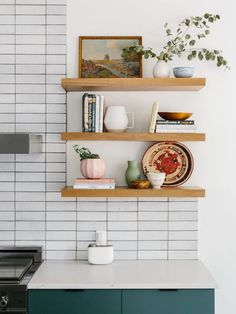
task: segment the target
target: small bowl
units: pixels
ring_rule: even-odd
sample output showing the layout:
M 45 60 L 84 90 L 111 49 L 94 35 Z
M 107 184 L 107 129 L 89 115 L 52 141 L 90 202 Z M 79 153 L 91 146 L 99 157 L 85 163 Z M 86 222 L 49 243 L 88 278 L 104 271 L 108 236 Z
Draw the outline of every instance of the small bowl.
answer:
M 147 173 L 146 175 L 151 184 L 153 189 L 160 189 L 164 182 L 165 181 L 166 173 L 162 173 L 158 172 L 160 173 Z
M 174 67 L 173 70 L 174 76 L 177 78 L 191 78 L 193 76 L 194 72 L 194 67 Z
M 164 119 L 167 120 L 185 120 L 192 116 L 192 113 L 186 112 L 158 112 L 159 116 Z
M 132 182 L 131 187 L 135 189 L 148 189 L 150 186 L 150 182 L 147 180 L 136 180 Z

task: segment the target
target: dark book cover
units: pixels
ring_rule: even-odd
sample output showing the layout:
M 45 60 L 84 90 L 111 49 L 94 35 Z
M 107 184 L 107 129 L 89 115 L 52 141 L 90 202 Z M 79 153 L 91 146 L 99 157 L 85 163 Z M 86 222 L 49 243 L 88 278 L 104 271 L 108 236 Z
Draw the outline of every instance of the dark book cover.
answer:
M 93 96 L 92 94 L 88 94 L 88 132 L 92 132 L 92 112 L 93 100 Z
M 88 132 L 88 94 L 86 93 L 84 93 L 82 97 L 82 128 L 83 132 Z
M 91 128 L 92 132 L 95 132 L 96 116 L 96 94 L 93 94 L 92 97 L 92 126 Z

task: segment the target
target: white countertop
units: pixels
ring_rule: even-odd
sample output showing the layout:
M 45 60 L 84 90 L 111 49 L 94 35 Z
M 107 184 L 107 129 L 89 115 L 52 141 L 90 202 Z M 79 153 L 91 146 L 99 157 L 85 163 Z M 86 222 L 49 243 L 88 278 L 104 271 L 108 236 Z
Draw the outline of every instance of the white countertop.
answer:
M 153 289 L 185 289 L 216 288 L 217 284 L 202 262 L 196 261 L 180 260 L 182 261 L 117 261 L 112 264 L 103 266 L 97 265 L 91 265 L 87 262 L 73 261 L 45 261 L 34 275 L 28 286 L 29 289 Z

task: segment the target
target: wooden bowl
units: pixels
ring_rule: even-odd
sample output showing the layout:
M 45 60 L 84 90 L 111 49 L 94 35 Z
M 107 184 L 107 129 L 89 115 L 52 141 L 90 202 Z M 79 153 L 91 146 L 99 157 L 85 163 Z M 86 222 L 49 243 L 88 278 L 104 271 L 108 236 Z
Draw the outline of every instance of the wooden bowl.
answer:
M 192 116 L 192 113 L 184 112 L 158 112 L 159 116 L 166 120 L 185 120 Z
M 131 187 L 135 189 L 148 189 L 150 186 L 150 182 L 147 180 L 136 180 L 132 182 Z

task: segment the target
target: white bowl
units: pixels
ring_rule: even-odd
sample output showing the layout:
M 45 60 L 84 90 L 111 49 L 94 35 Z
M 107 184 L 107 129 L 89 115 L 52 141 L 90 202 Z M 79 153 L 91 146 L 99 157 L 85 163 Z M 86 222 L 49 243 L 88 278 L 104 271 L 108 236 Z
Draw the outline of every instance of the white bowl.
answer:
M 146 175 L 151 184 L 154 190 L 155 189 L 161 189 L 159 188 L 163 185 L 166 175 L 165 173 L 147 173 Z

